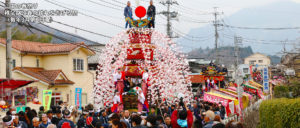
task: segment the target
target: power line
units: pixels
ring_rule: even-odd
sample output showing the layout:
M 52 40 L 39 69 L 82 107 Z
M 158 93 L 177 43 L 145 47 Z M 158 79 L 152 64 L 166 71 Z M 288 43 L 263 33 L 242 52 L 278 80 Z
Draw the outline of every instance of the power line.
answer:
M 101 3 L 96 2 L 91 0 L 87 0 L 87 1 L 97 5 L 103 6 L 109 8 L 116 10 L 121 11 L 120 8 L 111 7 Z
M 194 39 L 192 38 L 194 37 L 188 37 L 185 35 L 183 35 L 175 31 L 173 32 L 175 33 L 181 37 L 188 40 L 193 41 L 206 41 L 210 39 L 213 39 L 211 38 L 215 35 L 209 36 L 205 39 L 196 39 L 198 38 Z
M 222 26 L 221 24 L 221 26 L 233 28 L 242 29 L 253 29 L 268 30 L 283 30 L 296 29 L 300 29 L 300 27 L 277 27 L 279 28 L 267 27 L 262 28 L 256 27 L 245 27 L 235 26 L 223 24 Z
M 56 2 L 61 4 L 70 6 L 77 9 L 84 10 L 84 11 L 96 14 L 101 15 L 112 18 L 117 19 L 123 19 L 120 17 L 113 17 L 115 16 L 105 14 L 97 11 L 96 13 L 96 11 L 92 11 L 84 8 L 79 7 L 69 4 L 58 1 L 56 1 Z
M 98 18 L 93 16 L 91 16 L 81 12 L 78 12 L 78 13 L 87 17 L 89 17 L 96 20 L 110 25 L 114 26 L 118 28 L 124 28 L 120 26 L 119 25 L 113 24 L 112 23 Z M 60 7 L 71 10 L 70 8 L 63 6 L 54 2 L 51 2 L 56 0 L 48 1 L 50 0 L 44 0 L 47 2 Z
M 192 36 L 183 32 L 179 31 L 181 30 L 176 29 L 173 27 L 174 30 L 178 33 L 182 35 L 185 35 L 186 37 L 197 38 L 202 39 L 200 38 L 205 38 L 213 36 L 215 34 L 210 34 L 206 36 L 200 36 L 202 37 L 196 36 Z
M 250 40 L 246 38 L 243 38 L 243 42 L 246 43 L 250 43 L 265 44 L 278 45 L 282 45 L 282 43 L 270 43 L 275 41 L 270 41 L 269 39 L 269 43 L 267 40 L 258 40 L 252 39 Z M 230 39 L 234 39 L 234 37 L 233 36 L 229 36 L 225 34 L 224 37 Z M 286 45 L 293 45 L 296 43 L 286 43 Z M 281 40 L 280 42 L 282 42 Z
M 104 0 L 99 0 L 97 1 L 101 1 L 108 4 L 118 7 L 123 8 L 123 6 L 117 5 L 113 3 L 108 2 Z
M 113 37 L 102 34 L 91 31 L 77 27 L 67 24 L 57 21 L 53 21 L 53 22 L 64 25 L 65 26 L 71 27 L 76 29 L 80 30 L 93 34 L 108 38 L 112 38 Z

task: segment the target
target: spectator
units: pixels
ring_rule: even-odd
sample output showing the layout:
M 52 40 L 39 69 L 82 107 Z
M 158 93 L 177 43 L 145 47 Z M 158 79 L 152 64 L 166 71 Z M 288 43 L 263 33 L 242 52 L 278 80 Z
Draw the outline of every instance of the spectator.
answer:
M 3 121 L 3 125 L 5 128 L 8 127 L 6 128 L 10 127 L 13 128 L 14 126 L 13 120 L 12 116 L 10 116 L 11 113 L 7 113 L 8 115 L 7 115 L 2 119 Z
M 120 122 L 120 120 L 115 119 L 113 120 L 112 121 L 112 128 L 127 128 L 126 124 L 124 122 Z
M 47 112 L 48 122 L 50 122 L 50 124 L 53 117 L 53 111 L 52 110 L 48 110 Z
M 13 120 L 14 127 L 19 128 L 28 128 L 28 126 L 25 122 L 21 121 L 20 122 L 18 116 L 12 116 Z
M 52 121 L 52 124 L 58 125 L 59 121 L 62 120 L 62 115 L 61 110 L 56 110 L 56 116 L 52 118 L 51 123 Z
M 107 128 L 109 126 L 107 113 L 106 112 L 105 110 L 102 110 L 102 114 L 100 118 L 100 121 L 105 128 Z
M 148 128 L 158 128 L 156 121 L 156 116 L 152 115 L 149 115 L 146 119 L 147 123 L 146 124 Z
M 38 117 L 34 117 L 32 121 L 33 127 L 34 128 L 39 128 L 39 123 L 40 125 L 39 118 Z
M 165 120 L 164 122 L 165 124 L 164 123 L 164 128 L 172 128 L 171 121 L 171 117 L 168 115 L 167 115 L 164 120 Z
M 185 127 L 192 128 L 193 120 L 193 115 L 191 111 L 185 106 L 186 110 L 183 110 L 179 111 L 179 112 L 178 114 L 178 110 L 176 110 L 172 113 L 171 120 L 172 124 L 172 128 L 181 128 Z
M 65 127 L 70 128 L 75 128 L 75 126 L 74 122 L 73 122 L 70 120 L 71 116 L 71 112 L 70 111 L 66 109 L 66 111 L 65 109 L 63 113 L 64 119 L 61 120 L 58 124 L 58 128 L 67 128 Z
M 49 128 L 56 128 L 58 127 L 54 124 L 50 124 L 46 127 Z
M 98 123 L 97 121 L 95 128 L 105 128 L 101 125 L 103 124 L 99 121 Z
M 47 128 L 48 125 L 52 123 L 50 122 L 48 122 L 48 118 L 46 114 L 42 114 L 42 122 L 40 123 L 39 128 Z
M 89 112 L 85 111 L 83 112 L 83 116 L 78 120 L 77 125 L 78 128 L 86 128 L 87 127 L 86 122 L 88 113 Z M 101 125 L 102 125 L 102 124 L 101 123 Z
M 215 115 L 213 111 L 209 110 L 206 112 L 205 120 L 206 124 L 205 124 L 204 128 L 212 128 L 214 119 L 215 119 Z
M 124 113 L 124 117 L 120 120 L 122 121 L 126 124 L 128 128 L 131 128 L 130 123 L 131 125 L 131 121 L 130 114 L 129 110 L 125 110 Z
M 42 114 L 46 113 L 44 111 L 44 106 L 40 106 L 39 110 L 38 115 L 40 119 L 42 118 Z
M 132 118 L 131 123 L 132 121 L 132 128 L 146 128 L 146 127 L 141 125 L 142 119 L 139 115 L 134 115 Z

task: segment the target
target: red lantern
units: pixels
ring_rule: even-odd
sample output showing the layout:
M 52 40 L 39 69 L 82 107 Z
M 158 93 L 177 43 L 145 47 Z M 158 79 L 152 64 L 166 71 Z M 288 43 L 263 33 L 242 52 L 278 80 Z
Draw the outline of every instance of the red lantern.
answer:
M 139 6 L 135 9 L 135 13 L 137 17 L 141 18 L 145 16 L 146 14 L 146 10 L 143 6 Z

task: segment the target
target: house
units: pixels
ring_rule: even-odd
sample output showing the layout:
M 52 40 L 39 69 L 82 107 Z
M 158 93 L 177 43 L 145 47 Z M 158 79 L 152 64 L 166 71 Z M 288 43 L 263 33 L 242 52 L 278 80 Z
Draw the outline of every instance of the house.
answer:
M 256 54 L 253 54 L 249 56 L 244 59 L 244 64 L 252 65 L 258 67 L 270 66 L 271 65 L 271 61 L 270 57 L 267 56 L 263 54 L 259 53 L 254 53 Z
M 287 75 L 289 70 L 290 73 L 291 72 L 292 72 L 293 69 L 295 74 L 299 79 L 300 77 L 300 54 L 298 53 L 290 53 L 285 55 L 284 55 L 281 60 L 281 63 L 287 67 L 286 72 Z
M 99 62 L 99 58 L 101 54 L 103 48 L 104 50 L 105 46 L 106 45 L 100 44 L 91 44 L 93 45 L 89 45 L 89 48 L 95 51 L 96 54 L 93 56 L 88 57 L 88 66 L 89 70 L 96 70 Z
M 88 100 L 92 95 L 93 88 L 94 84 L 93 84 L 95 73 L 88 70 L 88 57 L 95 55 L 95 52 L 83 43 L 72 43 L 54 44 L 34 42 L 18 40 L 12 40 L 12 65 L 13 69 L 12 74 L 12 78 L 17 79 L 28 80 L 32 80 L 37 81 L 24 88 L 25 88 L 26 92 L 31 89 L 34 90 L 35 94 L 28 93 L 31 97 L 31 101 L 33 97 L 34 98 L 38 98 L 42 103 L 42 94 L 43 90 L 52 90 L 52 98 L 51 105 L 56 105 L 59 100 L 61 100 L 71 105 L 75 105 L 75 88 L 82 88 L 82 103 L 83 105 L 87 104 L 93 100 Z M 6 74 L 5 69 L 6 65 L 5 55 L 6 57 L 6 51 L 5 49 L 6 43 L 5 39 L 0 39 L 0 78 L 5 78 Z

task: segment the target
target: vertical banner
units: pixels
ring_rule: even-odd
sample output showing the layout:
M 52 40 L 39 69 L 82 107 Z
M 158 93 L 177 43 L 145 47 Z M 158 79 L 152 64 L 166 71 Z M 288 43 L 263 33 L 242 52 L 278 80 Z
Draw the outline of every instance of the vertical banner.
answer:
M 264 67 L 263 72 L 263 88 L 264 92 L 268 93 L 269 91 L 269 80 L 268 71 L 268 67 Z
M 43 90 L 43 105 L 45 109 L 45 111 L 49 110 L 50 109 L 52 94 L 52 90 Z
M 82 101 L 82 88 L 75 88 L 75 105 L 79 107 L 79 110 L 81 110 L 81 107 L 82 103 L 81 105 Z

